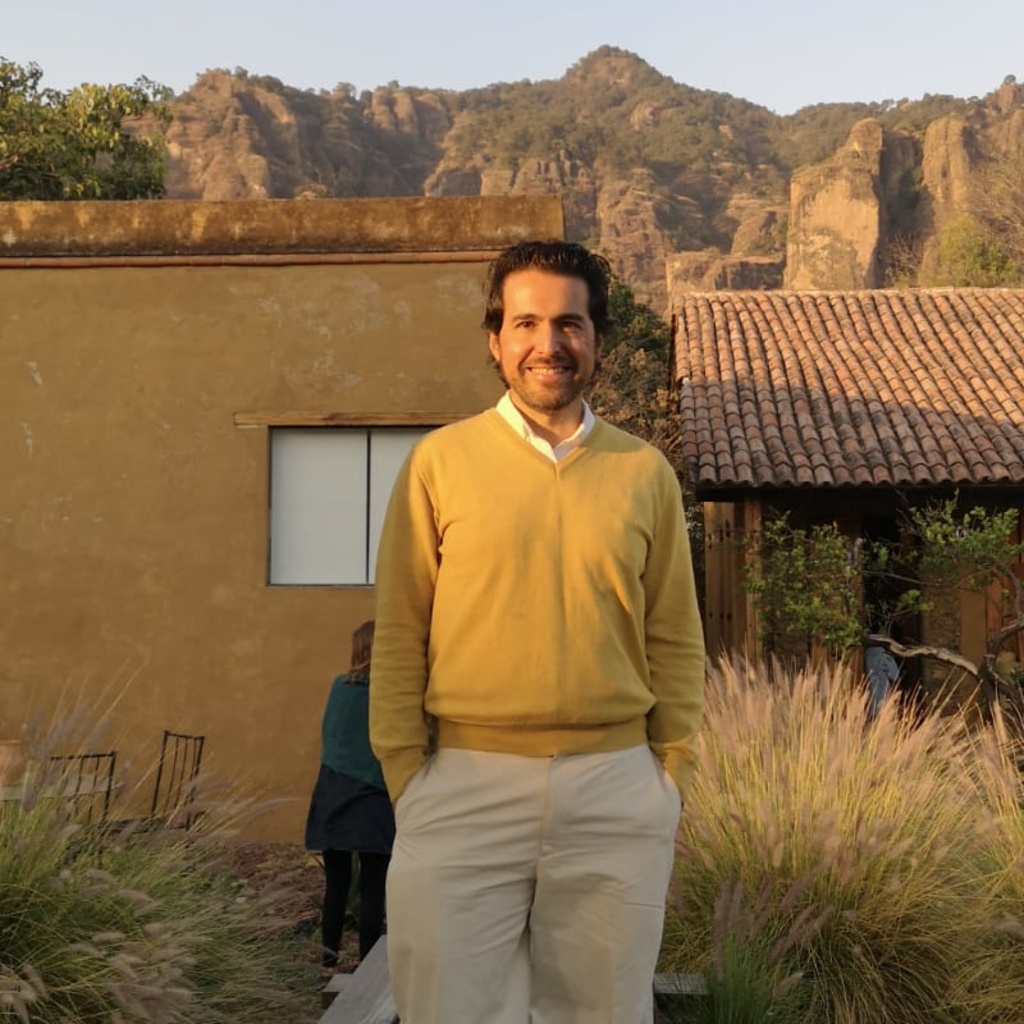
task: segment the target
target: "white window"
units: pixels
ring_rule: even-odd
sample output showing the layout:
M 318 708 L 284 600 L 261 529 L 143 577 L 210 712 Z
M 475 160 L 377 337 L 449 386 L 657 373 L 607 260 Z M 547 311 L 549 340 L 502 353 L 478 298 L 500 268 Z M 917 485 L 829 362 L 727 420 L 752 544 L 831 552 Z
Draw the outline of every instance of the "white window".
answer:
M 272 585 L 355 585 L 372 583 L 378 543 L 388 500 L 398 472 L 409 450 L 430 428 L 378 428 L 287 427 L 271 429 L 270 543 L 269 578 Z

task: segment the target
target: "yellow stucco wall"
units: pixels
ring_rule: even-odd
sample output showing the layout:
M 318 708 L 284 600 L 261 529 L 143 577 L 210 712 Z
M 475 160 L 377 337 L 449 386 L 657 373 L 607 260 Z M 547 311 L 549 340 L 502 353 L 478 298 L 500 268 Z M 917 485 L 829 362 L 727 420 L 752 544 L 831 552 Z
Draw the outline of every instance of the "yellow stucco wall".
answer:
M 486 248 L 497 240 L 482 231 L 479 257 L 342 264 L 88 266 L 5 262 L 0 272 L 0 737 L 13 736 L 28 718 L 77 703 L 104 710 L 118 697 L 108 734 L 127 781 L 151 762 L 164 727 L 207 735 L 204 765 L 217 778 L 244 778 L 286 803 L 258 825 L 257 834 L 298 841 L 318 762 L 319 722 L 329 682 L 347 664 L 350 631 L 373 611 L 372 587 L 268 587 L 268 429 L 235 425 L 238 413 L 471 414 L 494 401 L 498 388 L 479 327 Z M 560 211 L 548 200 L 520 207 L 516 234 L 560 234 Z M 388 251 L 385 222 L 378 250 Z

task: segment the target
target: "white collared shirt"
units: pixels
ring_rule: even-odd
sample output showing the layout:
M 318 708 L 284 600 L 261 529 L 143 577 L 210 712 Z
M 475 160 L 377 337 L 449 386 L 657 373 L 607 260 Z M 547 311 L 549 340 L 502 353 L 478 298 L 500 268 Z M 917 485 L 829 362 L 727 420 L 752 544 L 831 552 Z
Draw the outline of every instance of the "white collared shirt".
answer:
M 568 437 L 553 446 L 534 431 L 510 398 L 510 393 L 506 392 L 497 403 L 496 410 L 515 431 L 546 457 L 555 462 L 559 461 L 576 449 L 590 433 L 595 424 L 595 417 L 587 402 L 583 400 L 583 418 L 576 430 Z

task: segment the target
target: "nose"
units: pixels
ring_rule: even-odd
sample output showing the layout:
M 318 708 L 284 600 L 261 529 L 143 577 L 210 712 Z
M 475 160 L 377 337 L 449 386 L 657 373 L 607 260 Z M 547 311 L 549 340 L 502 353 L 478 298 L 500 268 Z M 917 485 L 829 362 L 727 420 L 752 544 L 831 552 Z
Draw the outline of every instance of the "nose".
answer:
M 557 324 L 543 321 L 534 332 L 533 345 L 535 351 L 542 354 L 555 354 L 561 350 L 563 341 L 562 331 Z

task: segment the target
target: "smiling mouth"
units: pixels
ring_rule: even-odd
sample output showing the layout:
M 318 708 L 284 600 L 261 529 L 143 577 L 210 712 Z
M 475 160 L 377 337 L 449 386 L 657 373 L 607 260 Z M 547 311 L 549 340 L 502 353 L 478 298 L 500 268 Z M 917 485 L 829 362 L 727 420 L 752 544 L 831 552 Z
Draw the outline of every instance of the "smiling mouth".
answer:
M 540 377 L 556 377 L 573 373 L 573 367 L 566 365 L 537 365 L 524 368 L 529 372 Z

